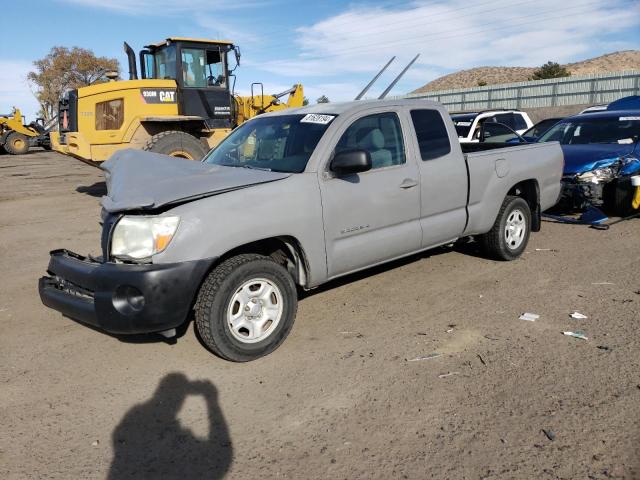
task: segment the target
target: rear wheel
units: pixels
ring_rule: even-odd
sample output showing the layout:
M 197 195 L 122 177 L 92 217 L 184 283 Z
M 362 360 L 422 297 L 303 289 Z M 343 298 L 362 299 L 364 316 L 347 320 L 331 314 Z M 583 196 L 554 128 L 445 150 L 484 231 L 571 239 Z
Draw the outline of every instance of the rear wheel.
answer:
M 207 152 L 203 144 L 195 137 L 187 133 L 179 131 L 166 131 L 157 134 L 151 137 L 144 147 L 143 150 L 166 155 L 193 160 L 201 160 Z
M 11 132 L 6 138 L 4 146 L 5 150 L 9 153 L 15 155 L 19 155 L 26 154 L 29 149 L 29 142 L 28 137 L 22 134 L 15 132 Z
M 531 227 L 531 212 L 528 204 L 523 198 L 515 196 L 507 196 L 504 200 L 492 229 L 488 232 L 480 237 L 480 242 L 488 256 L 500 260 L 513 260 L 519 257 L 527 246 Z
M 294 323 L 297 307 L 297 294 L 295 285 L 291 276 L 284 267 L 275 262 L 272 258 L 256 254 L 241 254 L 224 261 L 207 276 L 199 292 L 195 310 L 195 323 L 202 340 L 211 351 L 225 359 L 238 362 L 244 362 L 256 359 L 272 352 L 285 340 Z

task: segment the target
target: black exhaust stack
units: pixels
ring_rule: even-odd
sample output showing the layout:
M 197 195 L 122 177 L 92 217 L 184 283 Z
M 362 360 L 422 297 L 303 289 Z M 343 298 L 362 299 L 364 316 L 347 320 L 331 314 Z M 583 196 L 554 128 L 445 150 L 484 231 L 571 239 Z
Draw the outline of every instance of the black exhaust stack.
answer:
M 124 50 L 128 58 L 129 72 L 129 80 L 137 80 L 138 78 L 136 62 L 136 58 L 134 50 L 129 46 L 127 42 L 124 42 Z

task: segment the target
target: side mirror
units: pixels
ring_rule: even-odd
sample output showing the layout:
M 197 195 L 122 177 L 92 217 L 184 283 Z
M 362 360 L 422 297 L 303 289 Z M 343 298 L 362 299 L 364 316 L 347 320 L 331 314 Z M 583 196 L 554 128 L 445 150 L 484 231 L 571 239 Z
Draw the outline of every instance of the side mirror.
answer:
M 337 153 L 331 162 L 330 169 L 338 175 L 345 175 L 367 171 L 372 168 L 371 156 L 366 150 L 350 150 Z

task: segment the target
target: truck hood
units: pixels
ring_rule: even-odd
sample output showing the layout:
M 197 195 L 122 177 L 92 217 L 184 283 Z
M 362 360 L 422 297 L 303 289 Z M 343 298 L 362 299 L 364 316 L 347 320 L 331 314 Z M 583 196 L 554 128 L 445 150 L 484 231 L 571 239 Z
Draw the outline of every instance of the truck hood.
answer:
M 111 213 L 130 210 L 149 209 L 156 209 L 170 204 L 186 202 L 263 183 L 275 181 L 290 177 L 290 173 L 273 172 L 246 168 L 226 167 L 136 150 L 126 149 L 117 152 L 107 161 L 102 164 L 101 168 L 105 173 L 107 188 L 107 195 L 102 197 L 101 204 L 104 209 Z
M 564 170 L 564 175 L 571 175 L 583 173 L 600 167 L 604 167 L 615 162 L 619 158 L 632 153 L 636 145 L 632 144 L 586 144 L 584 145 L 561 145 L 563 151 L 565 163 Z

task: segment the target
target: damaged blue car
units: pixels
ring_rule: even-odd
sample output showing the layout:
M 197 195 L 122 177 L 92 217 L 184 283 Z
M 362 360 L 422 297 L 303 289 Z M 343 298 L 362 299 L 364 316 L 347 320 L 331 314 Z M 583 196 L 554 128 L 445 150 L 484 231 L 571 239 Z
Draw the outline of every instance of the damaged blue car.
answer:
M 538 142 L 559 141 L 562 147 L 565 161 L 563 176 L 563 188 L 560 201 L 560 207 L 571 209 L 583 209 L 590 205 L 601 207 L 623 216 L 639 209 L 634 198 L 637 194 L 637 178 L 640 174 L 640 108 L 632 110 L 610 110 L 579 114 L 562 120 L 541 136 Z

